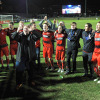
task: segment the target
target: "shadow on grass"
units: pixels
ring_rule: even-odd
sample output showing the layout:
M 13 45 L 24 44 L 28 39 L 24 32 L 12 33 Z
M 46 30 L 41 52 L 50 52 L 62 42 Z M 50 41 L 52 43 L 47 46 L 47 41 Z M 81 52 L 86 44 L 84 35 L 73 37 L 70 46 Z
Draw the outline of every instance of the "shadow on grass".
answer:
M 80 83 L 92 80 L 89 78 L 85 78 L 81 76 L 79 76 L 81 72 L 82 74 L 84 71 L 82 66 L 82 62 L 80 61 L 81 62 L 77 62 L 77 71 L 78 73 L 68 75 L 64 75 L 63 73 L 64 78 L 61 79 L 59 76 L 63 74 L 61 74 L 57 73 L 58 68 L 55 62 L 55 65 L 54 63 L 56 70 L 54 71 L 50 71 L 52 70 L 46 71 L 45 69 L 46 65 L 43 63 L 39 68 L 37 67 L 35 68 L 34 73 L 35 73 L 34 76 L 34 80 L 36 84 L 34 87 L 32 87 L 28 86 L 27 77 L 28 79 L 27 74 L 27 73 L 25 70 L 24 82 L 23 86 L 18 90 L 16 90 L 16 71 L 12 69 L 8 70 L 5 69 L 0 72 L 0 99 L 4 100 L 9 99 L 21 99 L 19 100 L 23 99 L 27 99 L 32 100 L 30 99 L 39 100 L 49 100 L 53 99 L 55 94 L 60 90 L 55 88 L 47 89 L 43 87 L 47 87 L 51 86 L 54 87 L 56 85 L 64 83 L 69 84 L 76 83 Z M 48 96 L 44 96 L 42 95 L 47 93 L 52 93 L 52 95 Z
M 16 72 L 17 71 L 13 70 L 13 68 L 9 70 L 3 69 L 4 70 L 0 69 L 1 70 L 3 71 L 0 72 L 0 76 L 3 76 L 1 77 L 0 78 L 0 99 L 4 100 L 9 99 L 15 99 L 13 100 L 18 99 L 22 100 L 20 99 L 25 99 L 25 100 L 27 99 L 32 100 L 30 99 L 39 100 L 48 100 L 52 98 L 52 96 L 45 97 L 41 97 L 41 93 L 49 93 L 53 92 L 54 93 L 58 91 L 58 90 L 53 89 L 51 90 L 45 90 L 41 88 L 43 85 L 42 83 L 41 85 L 41 81 L 45 80 L 43 78 L 47 76 L 46 72 L 45 67 L 40 67 L 39 69 L 38 67 L 38 71 L 36 67 L 35 69 L 36 70 L 34 70 L 36 74 L 34 77 L 34 82 L 35 80 L 36 85 L 33 87 L 28 86 L 28 82 L 26 81 L 28 77 L 27 76 L 27 72 L 25 71 L 24 79 L 24 83 L 20 89 L 18 90 L 16 90 Z M 55 77 L 57 76 L 53 76 L 51 77 Z

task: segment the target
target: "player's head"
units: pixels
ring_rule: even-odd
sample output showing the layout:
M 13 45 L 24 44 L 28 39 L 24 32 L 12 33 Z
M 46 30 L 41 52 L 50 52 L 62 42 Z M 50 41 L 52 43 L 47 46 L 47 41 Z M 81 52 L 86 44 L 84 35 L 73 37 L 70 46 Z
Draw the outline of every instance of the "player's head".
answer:
M 2 28 L 2 24 L 0 24 L 0 31 Z
M 71 25 L 71 29 L 76 29 L 77 27 L 77 23 L 76 22 L 72 22 Z
M 91 31 L 92 27 L 92 24 L 88 23 L 86 23 L 85 26 L 85 31 Z
M 36 25 L 35 22 L 32 22 L 30 25 L 31 30 L 35 30 L 36 29 Z
M 23 29 L 24 34 L 27 35 L 29 34 L 29 31 L 28 26 L 24 26 Z
M 43 25 L 43 31 L 46 32 L 48 31 L 48 25 L 49 24 L 45 23 Z
M 100 20 L 96 25 L 96 31 L 100 31 Z
M 61 25 L 59 25 L 58 28 L 58 33 L 62 33 L 62 29 L 63 29 Z
M 24 26 L 24 22 L 22 21 L 19 22 L 19 28 L 20 26 L 22 30 Z
M 9 22 L 8 26 L 10 28 L 8 29 L 13 29 L 14 23 L 13 22 Z
M 61 22 L 60 20 L 59 25 L 64 26 L 65 26 L 64 22 L 62 20 Z
M 30 19 L 30 23 L 33 23 L 34 21 L 34 19 Z

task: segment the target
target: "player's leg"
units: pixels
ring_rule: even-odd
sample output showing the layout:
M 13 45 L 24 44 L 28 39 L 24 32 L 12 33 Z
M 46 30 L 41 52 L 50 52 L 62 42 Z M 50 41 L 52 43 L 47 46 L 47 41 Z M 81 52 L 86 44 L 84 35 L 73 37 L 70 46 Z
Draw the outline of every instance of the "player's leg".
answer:
M 92 58 L 92 53 L 88 53 L 88 62 L 90 69 L 90 77 L 93 77 L 94 70 L 93 69 L 93 64 L 91 60 Z
M 70 60 L 72 52 L 71 51 L 67 51 L 67 63 L 65 75 L 72 73 L 71 72 Z
M 10 45 L 10 49 L 11 59 L 13 64 L 13 68 L 15 68 L 15 64 L 16 60 L 15 61 L 15 56 L 17 52 L 17 48 L 16 45 L 12 44 Z
M 47 67 L 46 70 L 50 69 L 51 68 L 50 64 L 48 60 L 48 57 L 45 58 L 45 63 Z
M 2 66 L 1 67 L 3 70 L 4 68 L 3 57 L 4 53 L 3 55 L 2 47 L 0 50 L 0 62 Z
M 53 52 L 53 48 L 51 47 L 52 48 L 48 48 L 47 52 L 50 63 L 52 71 L 53 69 L 54 71 L 54 63 L 52 58 Z
M 73 68 L 73 73 L 77 72 L 76 71 L 76 59 L 78 51 L 79 50 L 72 50 L 72 56 Z
M 6 57 L 7 69 L 9 69 L 9 51 L 8 46 L 7 46 L 3 48 L 3 51 Z
M 64 63 L 65 57 L 65 50 L 64 50 L 62 51 L 61 52 L 61 58 L 62 68 L 61 73 L 64 72 L 64 65 L 65 61 Z
M 59 68 L 57 72 L 61 72 L 61 61 L 59 60 L 57 60 L 57 64 Z
M 84 52 L 83 53 L 82 57 L 83 55 L 83 65 L 85 73 L 83 76 L 84 77 L 88 76 L 88 64 L 87 66 L 88 62 L 88 54 Z

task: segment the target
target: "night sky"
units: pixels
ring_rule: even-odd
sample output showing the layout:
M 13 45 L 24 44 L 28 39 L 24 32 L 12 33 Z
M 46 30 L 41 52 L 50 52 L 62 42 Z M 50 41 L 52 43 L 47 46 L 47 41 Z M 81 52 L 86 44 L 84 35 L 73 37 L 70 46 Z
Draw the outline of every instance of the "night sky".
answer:
M 85 0 L 27 0 L 28 2 L 28 13 L 32 13 L 37 14 L 43 13 L 46 14 L 44 13 L 53 14 L 55 12 L 59 13 L 60 15 L 61 13 L 62 4 L 63 5 L 69 5 L 67 4 L 76 5 L 81 5 L 82 7 L 82 13 L 86 12 L 85 11 Z M 0 0 L 3 2 L 1 11 L 0 12 L 5 13 L 26 13 L 26 0 Z M 96 13 L 100 14 L 100 7 L 99 0 L 87 0 L 87 13 L 92 13 L 90 12 L 95 13 Z

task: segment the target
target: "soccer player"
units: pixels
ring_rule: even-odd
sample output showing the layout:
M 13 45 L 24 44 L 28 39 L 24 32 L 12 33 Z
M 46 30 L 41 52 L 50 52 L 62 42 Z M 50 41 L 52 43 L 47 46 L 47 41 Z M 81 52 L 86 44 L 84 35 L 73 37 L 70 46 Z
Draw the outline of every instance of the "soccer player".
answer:
M 98 78 L 93 81 L 97 81 L 99 79 L 99 81 L 96 83 L 100 83 L 100 26 L 100 22 L 98 22 L 96 26 L 96 30 L 94 40 L 95 38 L 94 42 L 95 40 L 95 46 L 92 57 L 92 61 L 94 65 L 94 67 L 96 67 L 97 76 L 99 77 L 99 78 Z
M 3 59 L 4 54 L 6 56 L 7 68 L 8 70 L 9 68 L 9 52 L 8 45 L 6 40 L 7 32 L 3 29 L 2 28 L 2 24 L 0 24 L 0 61 L 2 65 L 2 68 L 4 68 Z
M 58 30 L 56 32 L 58 33 L 55 33 L 55 39 L 56 39 L 56 57 L 55 58 L 57 60 L 57 65 L 58 65 L 59 69 L 58 69 L 58 72 L 61 72 L 61 73 L 64 72 L 64 60 L 65 60 L 65 38 L 66 38 L 66 34 L 62 33 L 63 27 L 61 25 L 58 26 Z M 57 32 L 58 31 L 58 32 Z
M 72 72 L 75 73 L 76 71 L 76 59 L 78 51 L 79 45 L 79 40 L 81 36 L 82 32 L 82 29 L 77 29 L 77 25 L 76 22 L 72 22 L 71 25 L 71 29 L 66 29 L 67 37 L 67 60 L 66 73 L 64 74 L 70 74 L 71 72 L 70 59 L 72 54 L 72 57 L 73 69 Z
M 94 33 L 91 32 L 92 26 L 90 23 L 86 23 L 85 26 L 85 31 L 82 32 L 83 44 L 84 42 L 83 51 L 83 64 L 85 72 L 86 73 L 82 76 L 86 77 L 89 76 L 88 73 L 88 65 L 89 63 L 90 71 L 90 77 L 93 77 L 93 71 L 94 73 L 93 69 L 93 65 L 91 61 L 94 48 Z
M 14 24 L 15 23 L 11 22 L 7 25 L 9 25 L 9 28 L 7 28 L 7 35 L 9 36 L 10 40 L 10 51 L 11 59 L 13 63 L 14 66 L 13 66 L 15 69 L 15 57 L 14 56 L 16 55 L 18 46 L 18 42 L 12 39 L 11 37 L 11 33 L 15 32 L 16 30 L 17 32 L 17 28 L 14 28 Z
M 54 33 L 50 31 L 49 32 L 48 25 L 49 24 L 45 23 L 43 25 L 43 34 L 42 32 L 43 40 L 43 57 L 45 58 L 45 62 L 47 66 L 46 70 L 48 70 L 50 67 L 50 63 L 51 65 L 51 69 L 54 70 L 54 66 L 52 56 L 53 52 L 53 48 L 52 41 L 54 38 Z M 48 57 L 50 61 L 50 62 L 49 64 Z
M 40 65 L 40 39 L 36 41 L 35 44 L 37 57 L 38 64 L 38 68 Z M 32 22 L 30 25 L 31 31 L 35 30 L 39 32 L 40 33 L 42 32 L 36 28 L 36 26 L 35 22 Z

